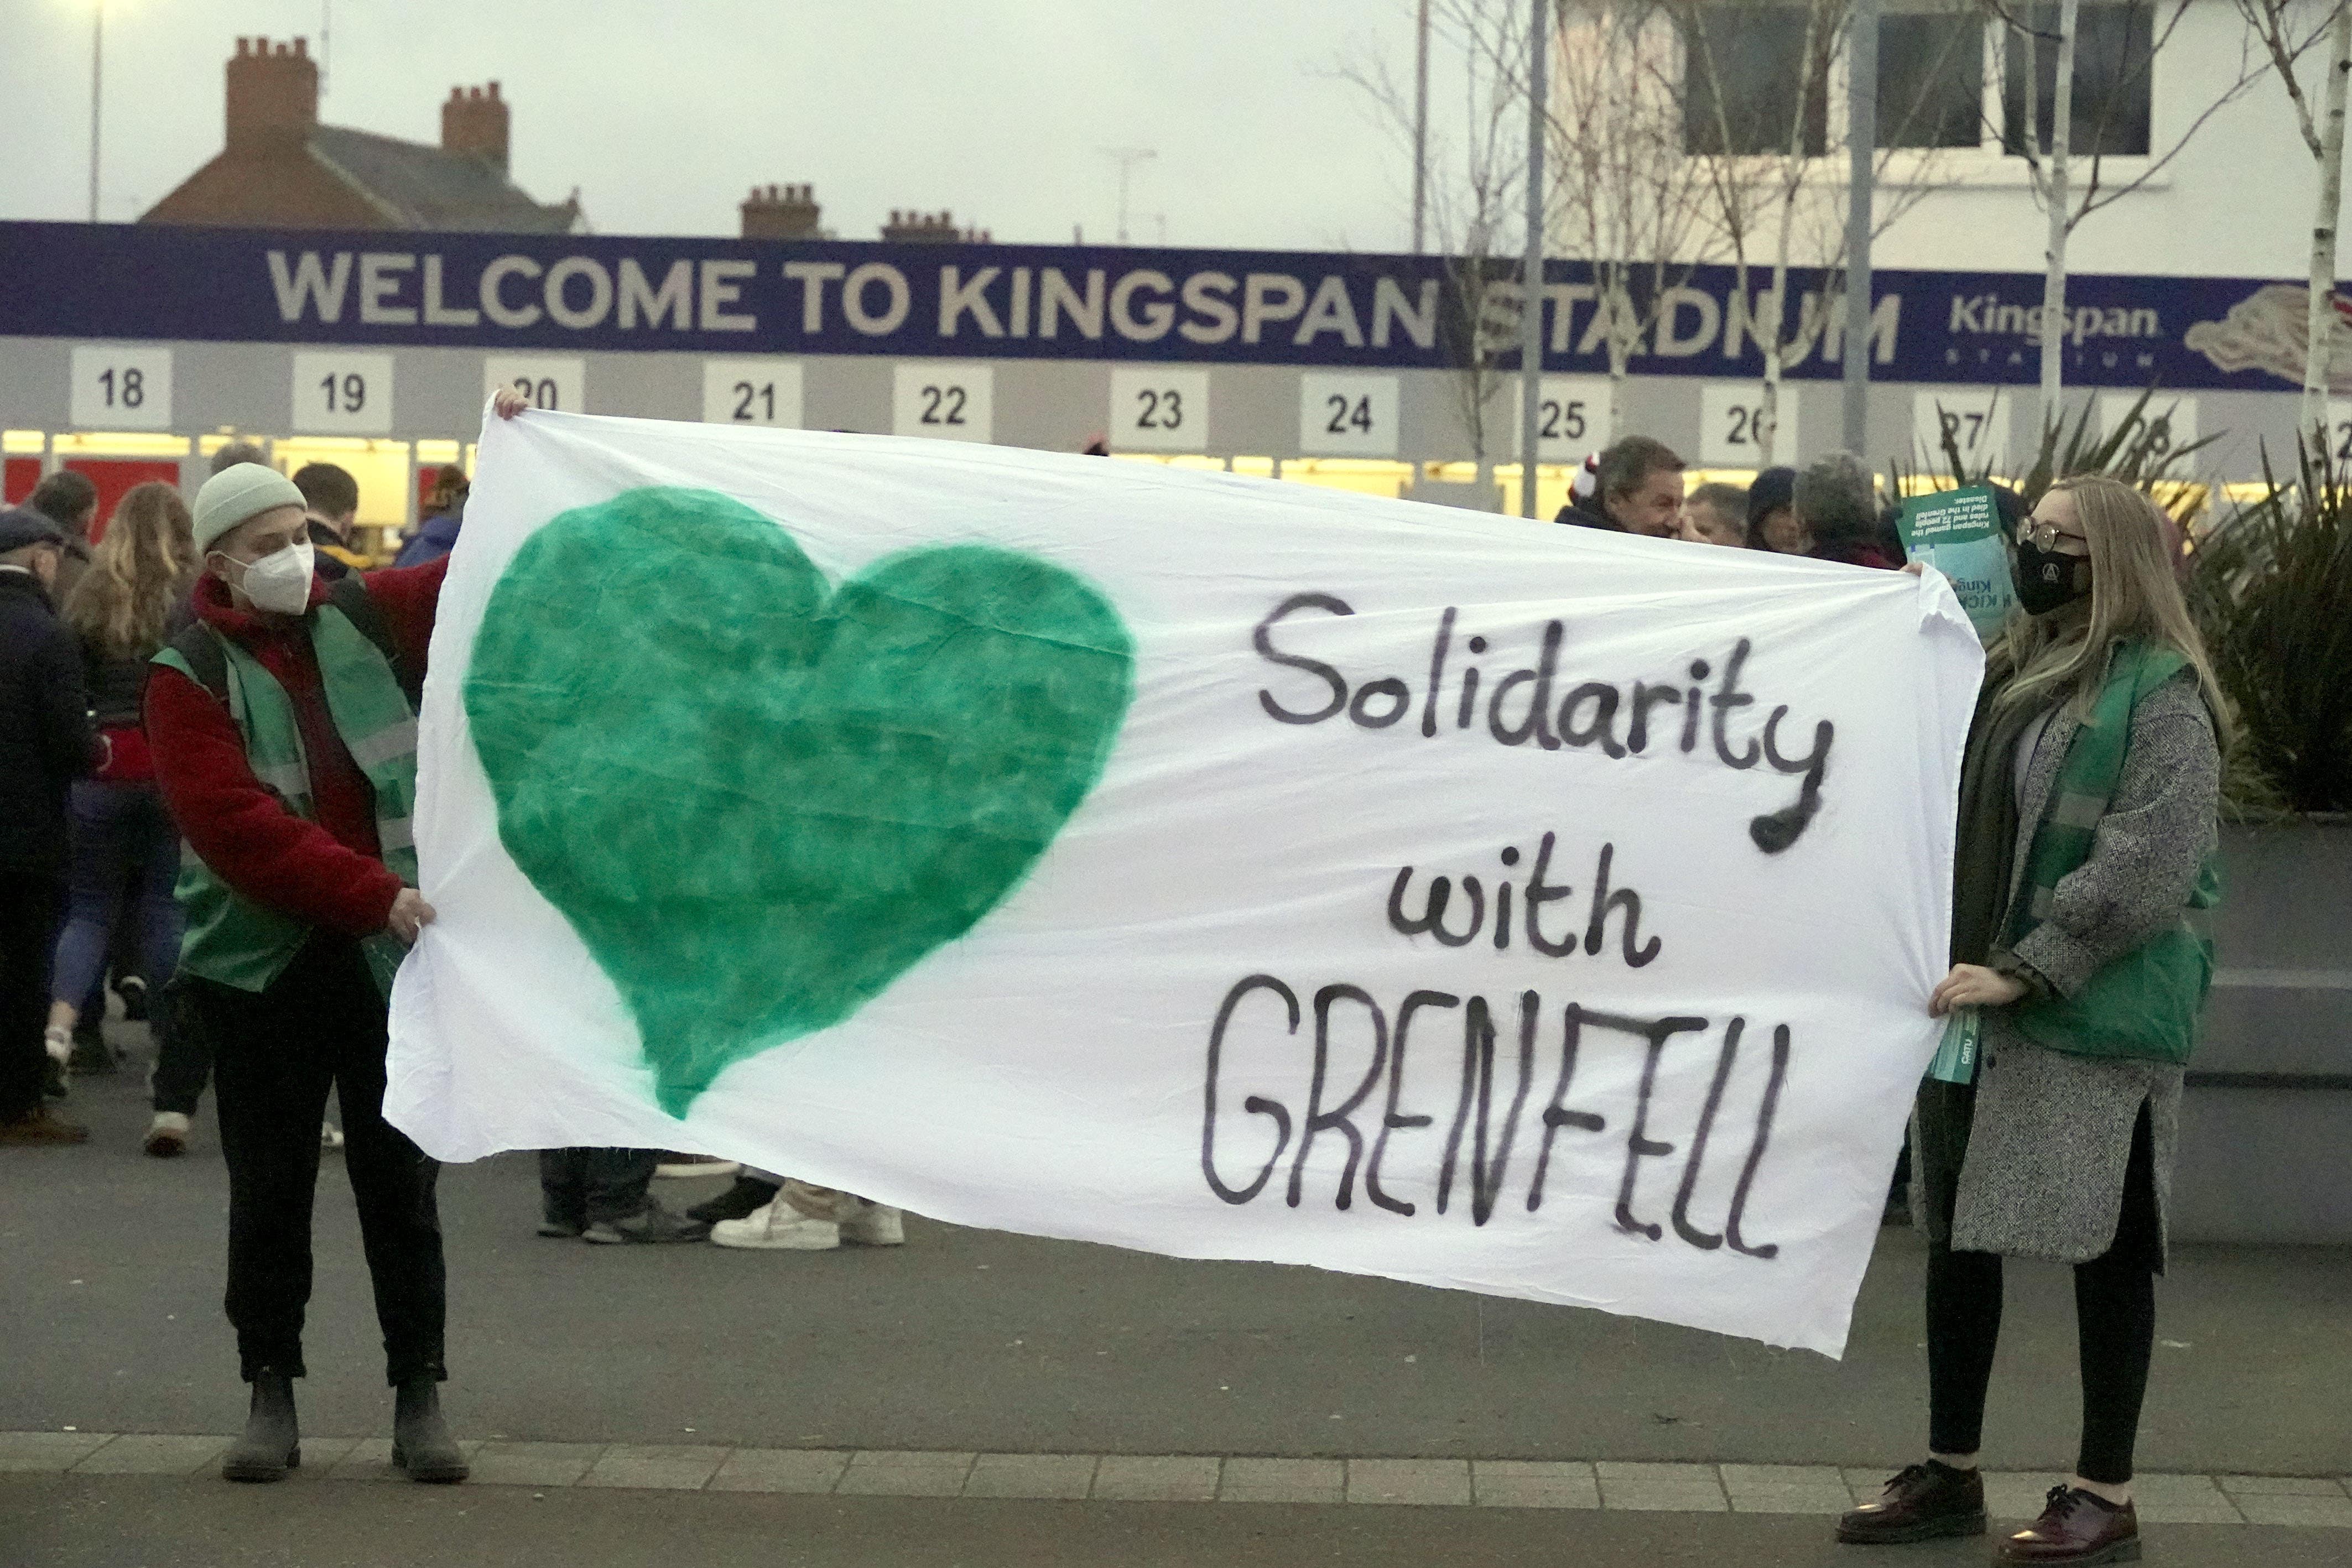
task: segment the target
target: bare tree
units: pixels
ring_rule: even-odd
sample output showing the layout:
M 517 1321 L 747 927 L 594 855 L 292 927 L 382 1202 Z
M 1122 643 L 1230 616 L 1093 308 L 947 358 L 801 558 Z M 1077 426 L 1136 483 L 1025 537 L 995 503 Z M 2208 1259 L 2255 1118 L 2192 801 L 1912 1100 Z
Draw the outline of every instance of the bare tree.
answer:
M 1448 107 L 1441 125 L 1427 131 L 1423 209 L 1445 272 L 1445 308 L 1438 312 L 1440 340 L 1453 375 L 1456 405 L 1472 449 L 1482 495 L 1493 486 L 1496 446 L 1511 439 L 1497 413 L 1501 390 L 1507 378 L 1500 359 L 1516 348 L 1521 292 L 1512 269 L 1522 238 L 1518 213 L 1525 172 L 1523 77 L 1506 64 L 1526 47 L 1520 10 L 1511 0 L 1435 0 L 1433 21 L 1440 40 L 1459 57 L 1458 99 Z M 1404 82 L 1384 59 L 1344 63 L 1337 74 L 1363 91 L 1381 124 L 1411 146 L 1420 136 L 1417 87 Z
M 1595 315 L 1576 348 L 1606 347 L 1612 431 L 1623 429 L 1623 387 L 1632 361 L 1676 285 L 1688 277 L 1705 234 L 1706 170 L 1685 155 L 1682 102 L 1669 84 L 1676 44 L 1672 16 L 1660 0 L 1564 0 L 1549 102 L 1550 161 L 1559 172 L 1550 226 L 1560 249 L 1588 260 Z M 1554 321 L 1554 344 L 1567 336 L 1578 291 L 1570 289 Z
M 1736 274 L 1729 331 L 1743 330 L 1756 341 L 1765 361 L 1759 406 L 1759 457 L 1767 466 L 1778 459 L 1780 399 L 1788 367 L 1802 360 L 1840 318 L 1832 281 L 1846 263 L 1849 176 L 1845 124 L 1833 109 L 1849 60 L 1850 0 L 1670 0 L 1681 42 L 1676 89 L 1685 106 L 1688 155 L 1705 170 L 1709 253 L 1728 259 Z M 1916 122 L 1937 110 L 1937 87 L 1964 65 L 1960 31 L 1951 28 L 1937 42 L 1929 57 L 1908 61 L 1909 99 L 1879 104 L 1881 137 L 1870 158 L 1878 194 L 1872 206 L 1872 234 L 1882 235 L 1937 188 L 1951 149 L 1913 145 Z M 1796 70 L 1776 81 L 1776 92 L 1763 115 L 1733 110 L 1747 62 L 1734 57 L 1752 37 L 1727 35 L 1727 21 L 1751 21 L 1796 31 Z M 1801 299 L 1792 329 L 1786 303 L 1791 265 L 1818 268 L 1824 280 L 1821 292 Z M 1750 295 L 1752 272 L 1770 247 L 1770 287 L 1759 298 Z M 1981 18 L 1974 0 L 1948 0 L 1944 12 L 1956 18 Z
M 2352 77 L 2352 5 L 2344 0 L 2237 0 L 2238 9 L 2261 41 L 2266 58 L 2291 101 L 2302 136 L 2317 166 L 2318 184 L 2307 284 L 2308 302 L 2301 427 L 2324 444 L 2336 324 L 2336 225 L 2341 207 L 2347 88 Z M 2324 33 L 2327 36 L 2323 106 L 2316 111 L 2298 76 L 2299 62 Z
M 2159 174 L 2217 112 L 2242 95 L 2268 66 L 2253 57 L 2249 39 L 2242 40 L 2239 60 L 2219 89 L 2194 100 L 2200 106 L 2174 139 L 2160 150 L 2154 144 L 2129 177 L 2116 178 L 2107 161 L 2120 104 L 2146 79 L 2189 14 L 2192 0 L 2126 0 L 2107 9 L 2147 14 L 2150 42 L 2147 53 L 2098 95 L 2091 123 L 2091 152 L 2079 194 L 2074 190 L 2074 92 L 2081 0 L 2057 0 L 2053 19 L 2023 12 L 2009 0 L 1981 0 L 1988 14 L 2000 22 L 2007 48 L 2027 51 L 2022 78 L 2023 125 L 1996 128 L 2009 150 L 2023 158 L 2034 198 L 2048 218 L 2044 298 L 2040 321 L 2042 418 L 2047 429 L 2057 421 L 2063 381 L 2060 347 L 2065 325 L 2066 250 L 2072 234 L 2085 218 L 2137 192 Z M 2053 47 L 2052 126 L 2046 142 L 2039 135 L 2040 63 L 2042 45 Z

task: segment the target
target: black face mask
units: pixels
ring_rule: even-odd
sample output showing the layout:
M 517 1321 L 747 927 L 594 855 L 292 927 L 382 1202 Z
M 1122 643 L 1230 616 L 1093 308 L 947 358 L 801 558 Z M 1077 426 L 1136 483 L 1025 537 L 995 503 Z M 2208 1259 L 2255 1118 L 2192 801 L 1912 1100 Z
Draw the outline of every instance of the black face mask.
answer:
M 2040 549 L 2029 538 L 2020 537 L 2015 543 L 2016 560 L 2015 591 L 2020 605 L 2030 616 L 2044 615 L 2086 596 L 2091 591 L 2092 574 L 2088 559 Z

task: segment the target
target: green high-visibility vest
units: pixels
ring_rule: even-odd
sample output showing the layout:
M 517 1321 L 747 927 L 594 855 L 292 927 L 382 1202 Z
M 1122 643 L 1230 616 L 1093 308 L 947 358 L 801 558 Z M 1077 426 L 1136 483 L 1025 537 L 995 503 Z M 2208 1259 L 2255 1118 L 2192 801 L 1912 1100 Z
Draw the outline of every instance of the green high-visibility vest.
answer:
M 2209 852 L 2178 920 L 2134 949 L 2103 965 L 2074 998 L 2045 997 L 2019 1003 L 2014 1015 L 2019 1030 L 2037 1044 L 2069 1054 L 2186 1063 L 2193 1051 L 2214 965 L 2214 946 L 2206 930 L 2206 914 L 2219 903 L 2220 881 L 2216 858 Z M 2187 665 L 2187 658 L 2172 648 L 2134 642 L 2118 643 L 2090 715 L 2069 746 L 2029 855 L 2025 888 L 2003 945 L 2011 947 L 2050 915 L 2059 882 L 2086 862 L 2122 773 L 2134 711 L 2141 699 Z
M 379 847 L 384 864 L 410 886 L 418 877 L 412 816 L 415 795 L 417 730 L 415 711 L 385 654 L 335 602 L 319 604 L 306 618 L 330 713 L 347 749 L 373 786 Z M 225 882 L 185 845 L 175 893 L 186 923 L 179 962 L 183 970 L 237 989 L 259 993 L 283 973 L 314 929 L 310 924 L 247 898 Z M 315 819 L 306 754 L 291 700 L 275 676 L 234 641 L 201 625 L 225 654 L 225 696 L 254 775 L 294 816 Z M 372 971 L 386 996 L 405 946 L 380 932 L 362 943 Z M 153 661 L 210 687 L 178 645 L 158 652 Z

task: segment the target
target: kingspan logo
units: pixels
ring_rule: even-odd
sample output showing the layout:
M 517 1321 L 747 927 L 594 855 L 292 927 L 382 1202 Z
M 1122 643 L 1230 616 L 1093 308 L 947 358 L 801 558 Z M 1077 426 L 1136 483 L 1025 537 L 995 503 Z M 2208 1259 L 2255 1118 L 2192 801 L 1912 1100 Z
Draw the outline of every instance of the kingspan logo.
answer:
M 1952 298 L 1948 331 L 1954 335 L 1992 335 L 2038 339 L 2042 332 L 2045 307 L 2004 302 L 1999 294 L 1990 292 L 1979 295 L 1957 295 Z M 2151 308 L 2105 308 L 2079 306 L 2062 312 L 2060 333 L 2079 346 L 2093 338 L 2153 339 L 2164 336 L 2158 312 Z

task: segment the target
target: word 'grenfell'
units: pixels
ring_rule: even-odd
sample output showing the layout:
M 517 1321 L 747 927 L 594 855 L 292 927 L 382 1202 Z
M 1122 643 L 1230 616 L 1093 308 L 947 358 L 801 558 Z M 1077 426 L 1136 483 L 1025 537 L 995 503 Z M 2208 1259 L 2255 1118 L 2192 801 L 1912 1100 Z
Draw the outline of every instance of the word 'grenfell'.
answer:
M 1815 722 L 1812 749 L 1802 757 L 1783 756 L 1778 742 L 1789 706 L 1773 707 L 1759 735 L 1737 742 L 1729 731 L 1733 714 L 1758 700 L 1738 687 L 1752 644 L 1739 637 L 1722 664 L 1718 685 L 1711 695 L 1702 687 L 1713 670 L 1707 659 L 1695 659 L 1688 667 L 1689 682 L 1580 682 L 1554 701 L 1564 624 L 1554 618 L 1545 622 L 1537 659 L 1493 682 L 1485 706 L 1485 731 L 1496 743 L 1513 747 L 1533 743 L 1547 750 L 1595 747 L 1611 759 L 1643 755 L 1651 744 L 1654 714 L 1663 707 L 1669 732 L 1679 716 L 1679 750 L 1695 753 L 1703 727 L 1709 730 L 1715 757 L 1727 768 L 1745 771 L 1763 760 L 1778 774 L 1802 777 L 1798 799 L 1789 806 L 1751 819 L 1748 834 L 1761 852 L 1777 854 L 1793 845 L 1818 813 L 1835 726 L 1827 718 Z M 1278 723 L 1309 727 L 1341 716 L 1365 730 L 1388 730 L 1415 707 L 1413 689 L 1401 675 L 1384 675 L 1353 686 L 1340 670 L 1323 661 L 1276 648 L 1272 633 L 1287 617 L 1308 609 L 1337 616 L 1353 615 L 1352 606 L 1328 592 L 1293 593 L 1255 627 L 1252 644 L 1263 659 L 1319 680 L 1328 694 L 1319 706 L 1290 706 L 1267 688 L 1257 693 L 1264 711 Z M 1454 701 L 1444 698 L 1458 611 L 1450 605 L 1443 612 L 1433 643 L 1418 727 L 1423 738 L 1438 737 L 1449 706 L 1454 731 L 1472 730 L 1477 724 L 1483 670 L 1474 662 L 1462 670 Z M 1484 655 L 1490 644 L 1482 634 L 1466 638 L 1468 654 Z
M 1718 1230 L 1704 1229 L 1691 1212 L 1749 1020 L 1737 1015 L 1724 1024 L 1703 1103 L 1692 1121 L 1687 1104 L 1659 1113 L 1660 1061 L 1675 1037 L 1715 1028 L 1703 1017 L 1630 1018 L 1566 1004 L 1550 1090 L 1534 1123 L 1523 1129 L 1537 1072 L 1541 997 L 1532 990 L 1519 996 L 1516 1071 L 1498 1071 L 1496 1011 L 1485 998 L 1414 989 L 1391 1016 L 1365 989 L 1350 984 L 1328 984 L 1313 994 L 1312 1067 L 1303 1114 L 1269 1094 L 1247 1093 L 1241 1113 L 1272 1122 L 1274 1149 L 1240 1186 L 1229 1183 L 1218 1165 L 1219 1118 L 1232 1114 L 1223 1080 L 1231 1073 L 1227 1036 L 1243 1004 L 1264 993 L 1245 1030 L 1259 1038 L 1274 1024 L 1267 1009 L 1278 1006 L 1282 1039 L 1297 1037 L 1304 1016 L 1298 994 L 1276 976 L 1255 974 L 1234 985 L 1218 1010 L 1208 1040 L 1201 1160 L 1206 1184 L 1227 1205 L 1246 1205 L 1266 1191 L 1289 1153 L 1286 1204 L 1297 1208 L 1305 1193 L 1310 1155 L 1321 1137 L 1335 1136 L 1346 1145 L 1332 1206 L 1349 1211 L 1360 1166 L 1369 1202 L 1389 1214 L 1410 1219 L 1421 1207 L 1382 1187 L 1383 1173 L 1402 1158 L 1434 1189 L 1433 1210 L 1442 1217 L 1456 1203 L 1458 1173 L 1466 1177 L 1472 1225 L 1485 1227 L 1511 1184 L 1513 1161 L 1534 1137 L 1532 1169 L 1523 1161 L 1526 1212 L 1541 1210 L 1558 1138 L 1563 1128 L 1606 1138 L 1611 1117 L 1591 1102 L 1570 1104 L 1587 1031 L 1601 1031 L 1642 1051 L 1640 1074 L 1620 1123 L 1623 1152 L 1614 1202 L 1614 1228 L 1626 1236 L 1659 1242 L 1668 1228 L 1688 1247 L 1771 1260 L 1779 1245 L 1749 1241 L 1742 1222 L 1769 1139 L 1790 1062 L 1791 1032 L 1785 1023 L 1772 1030 L 1769 1071 Z M 1433 1115 L 1402 1110 L 1411 1030 L 1419 1014 L 1462 1009 L 1458 1086 L 1441 1149 L 1392 1150 L 1397 1135 L 1433 1137 Z M 1654 1135 L 1668 1123 L 1693 1126 L 1664 1226 L 1637 1213 L 1643 1164 L 1670 1160 L 1678 1145 Z M 1360 1020 L 1345 1026 L 1347 1059 L 1365 1062 L 1360 1078 L 1334 1082 L 1334 1009 L 1360 1009 Z M 1367 1105 L 1385 1083 L 1384 1108 Z

